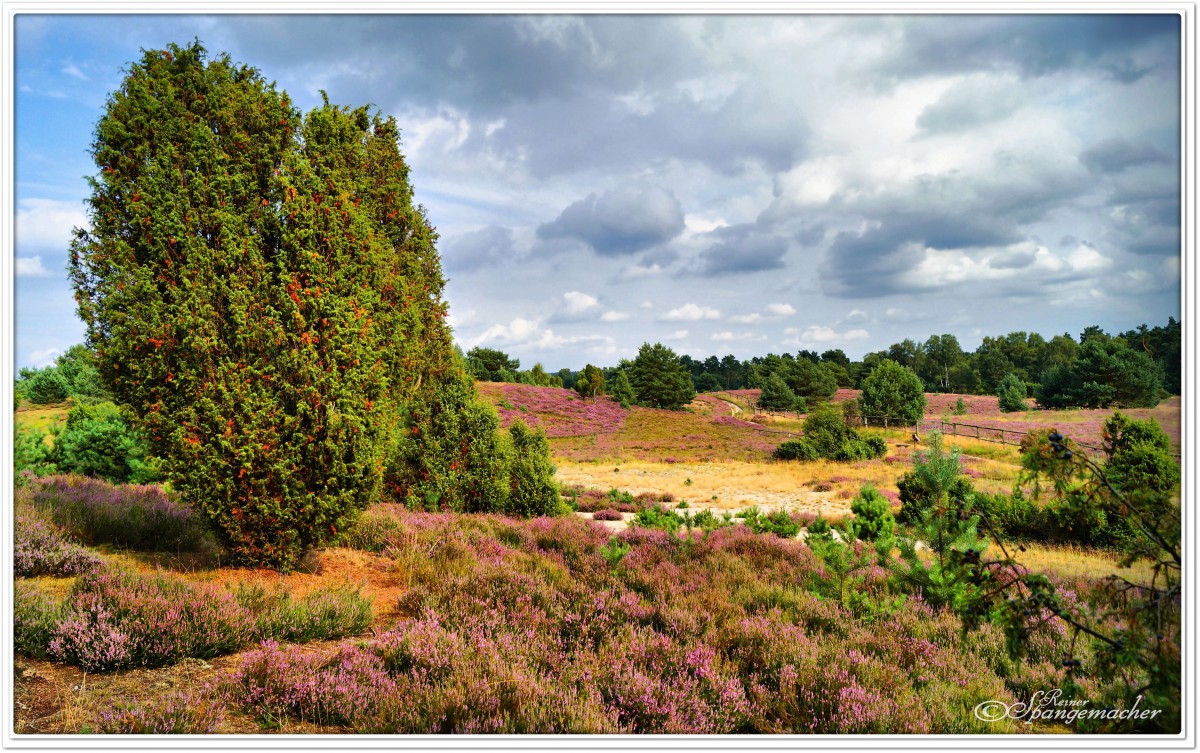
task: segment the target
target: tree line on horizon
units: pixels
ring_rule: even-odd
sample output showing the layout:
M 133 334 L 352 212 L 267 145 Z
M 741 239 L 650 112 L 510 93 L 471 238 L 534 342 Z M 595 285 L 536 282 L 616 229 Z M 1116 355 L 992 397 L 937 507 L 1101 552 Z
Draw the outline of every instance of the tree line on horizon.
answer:
M 1043 407 L 1151 407 L 1165 396 L 1181 394 L 1181 323 L 1171 316 L 1166 325 L 1150 327 L 1145 324 L 1113 336 L 1094 325 L 1085 329 L 1077 340 L 1067 333 L 1046 339 L 1040 334 L 1020 331 L 985 339 L 975 351 L 964 351 L 953 334 L 935 335 L 920 343 L 908 338 L 854 362 L 840 349 L 755 356 L 743 361 L 730 354 L 697 359 L 683 353 L 674 359 L 687 372 L 695 392 L 749 389 L 763 389 L 766 408 L 804 410 L 807 401 L 828 399 L 839 388 L 862 389 L 864 381 L 883 361 L 891 361 L 912 371 L 920 379 L 925 392 L 1006 396 L 1005 406 L 1017 411 L 1022 401 L 1033 396 Z M 479 381 L 509 382 L 574 389 L 583 371 L 563 368 L 551 373 L 540 363 L 522 372 L 519 360 L 496 348 L 476 347 L 464 354 L 470 372 Z M 628 374 L 633 362 L 624 359 L 615 366 L 600 368 L 609 385 L 623 372 Z

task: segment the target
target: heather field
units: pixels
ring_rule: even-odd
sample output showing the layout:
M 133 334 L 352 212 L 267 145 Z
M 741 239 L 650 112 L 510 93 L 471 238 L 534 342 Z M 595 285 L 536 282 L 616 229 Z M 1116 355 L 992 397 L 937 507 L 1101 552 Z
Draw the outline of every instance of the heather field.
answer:
M 508 384 L 479 384 L 507 425 L 519 418 L 548 432 L 564 497 L 578 512 L 527 521 L 499 516 L 412 512 L 392 503 L 373 506 L 331 546 L 315 551 L 292 574 L 228 567 L 204 524 L 159 486 L 119 486 L 73 476 L 23 477 L 16 493 L 15 712 L 17 733 L 855 733 L 1012 734 L 1097 731 L 1081 724 L 981 722 L 972 711 L 985 700 L 1011 704 L 1071 683 L 1094 708 L 1116 705 L 1118 689 L 1142 681 L 1135 669 L 1115 681 L 1100 670 L 1100 658 L 1081 642 L 1065 665 L 1072 642 L 1063 624 L 1046 613 L 1026 640 L 1024 661 L 1010 657 L 1002 631 L 992 624 L 964 633 L 961 619 L 882 566 L 866 542 L 850 547 L 858 566 L 824 560 L 803 539 L 817 515 L 843 521 L 862 485 L 871 484 L 898 511 L 897 482 L 921 447 L 906 430 L 864 430 L 886 439 L 888 453 L 875 461 L 795 463 L 771 460 L 772 448 L 798 431 L 800 417 L 776 416 L 749 421 L 752 393 L 701 395 L 682 412 L 620 407 L 609 400 L 585 401 L 567 390 Z M 1111 604 L 1102 579 L 1112 575 L 1147 584 L 1154 574 L 1146 564 L 1124 569 L 1106 549 L 1026 541 L 1018 558 L 1027 571 L 1044 573 L 1068 603 L 1102 610 Z M 962 472 L 981 493 L 1010 492 L 1019 470 L 1016 448 L 956 436 L 947 443 L 962 452 Z M 1015 425 L 1049 415 L 983 413 L 994 398 L 974 398 L 967 416 Z M 1178 435 L 1178 398 L 1148 413 Z M 1064 432 L 1099 418 L 1080 411 L 1056 415 Z
M 260 733 L 1027 733 L 1068 731 L 1052 724 L 981 723 L 971 710 L 983 701 L 1013 702 L 1064 683 L 1062 624 L 1048 621 L 1030 635 L 1026 663 L 1009 659 L 1001 632 L 990 626 L 964 635 L 957 617 L 901 590 L 878 565 L 854 571 L 848 587 L 804 543 L 736 526 L 680 535 L 636 527 L 614 535 L 601 524 L 575 516 L 518 520 L 498 516 L 413 513 L 391 504 L 368 510 L 336 546 L 315 552 L 301 571 L 288 575 L 224 567 L 199 541 L 187 552 L 97 544 L 83 560 L 68 555 L 59 565 L 17 581 L 16 732 L 21 733 Z M 101 507 L 129 494 L 125 509 L 157 505 L 185 521 L 188 513 L 138 489 L 105 487 L 78 479 L 54 478 L 18 490 L 19 539 L 34 521 L 67 551 L 85 523 L 54 524 L 58 507 Z M 1094 575 L 1073 572 L 1050 575 L 1071 600 L 1099 599 Z M 1085 696 L 1103 704 L 1108 683 L 1089 673 L 1087 653 L 1075 679 Z

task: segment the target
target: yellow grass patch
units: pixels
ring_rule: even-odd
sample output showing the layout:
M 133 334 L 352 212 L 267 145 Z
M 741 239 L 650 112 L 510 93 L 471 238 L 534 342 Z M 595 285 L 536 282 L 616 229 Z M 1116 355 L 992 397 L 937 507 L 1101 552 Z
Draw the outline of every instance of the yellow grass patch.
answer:
M 634 493 L 668 493 L 698 509 L 733 510 L 755 505 L 765 511 L 786 508 L 838 517 L 849 513 L 851 499 L 863 484 L 870 483 L 881 489 L 895 490 L 895 483 L 903 471 L 903 467 L 875 461 L 860 463 L 810 462 L 711 462 L 663 463 L 629 459 L 618 464 L 560 460 L 556 461 L 558 482 L 605 490 L 615 488 Z M 818 491 L 813 488 L 822 483 L 829 485 L 829 490 Z
M 1127 568 L 1119 568 L 1119 557 L 1116 553 L 1101 549 L 1087 548 L 1074 545 L 1060 545 L 1025 543 L 1023 551 L 1016 551 L 1016 544 L 1005 544 L 1017 562 L 1035 572 L 1049 571 L 1065 577 L 1085 576 L 1092 578 L 1103 578 L 1113 574 L 1137 583 L 1149 583 L 1153 575 L 1151 566 L 1145 562 L 1138 562 Z M 1003 556 L 1000 548 L 992 544 L 986 552 L 986 557 L 995 558 Z

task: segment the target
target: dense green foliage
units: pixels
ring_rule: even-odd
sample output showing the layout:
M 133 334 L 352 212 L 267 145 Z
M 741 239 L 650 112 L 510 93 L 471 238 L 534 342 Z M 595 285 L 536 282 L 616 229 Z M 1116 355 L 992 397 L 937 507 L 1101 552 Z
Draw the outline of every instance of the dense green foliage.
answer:
M 765 380 L 762 387 L 762 391 L 756 406 L 761 409 L 785 411 L 797 410 L 800 403 L 796 395 L 779 374 L 771 374 Z
M 891 510 L 891 502 L 873 486 L 864 484 L 857 496 L 852 500 L 851 511 L 854 516 L 850 521 L 850 525 L 856 537 L 870 541 L 890 539 L 895 531 L 895 520 Z
M 582 397 L 594 400 L 600 395 L 605 394 L 605 379 L 603 371 L 599 368 L 588 363 L 578 376 L 573 389 Z
M 1083 407 L 1087 408 L 1122 407 L 1154 407 L 1159 402 L 1162 385 L 1162 371 L 1145 352 L 1132 349 L 1121 340 L 1096 336 L 1083 343 L 1075 360 L 1071 364 L 1054 367 L 1044 374 L 1037 396 L 1040 405 L 1051 408 Z
M 500 431 L 500 420 L 495 409 L 479 400 L 471 377 L 460 371 L 426 389 L 409 405 L 408 427 L 388 468 L 387 486 L 391 493 L 410 508 L 432 511 L 479 512 L 504 512 L 523 515 L 547 515 L 556 513 L 559 497 L 549 458 L 549 445 L 543 433 L 515 422 L 509 433 Z
M 691 378 L 674 351 L 660 343 L 643 343 L 630 369 L 629 378 L 637 398 L 638 404 L 647 407 L 678 410 L 695 398 L 695 391 Z
M 90 183 L 89 228 L 75 231 L 70 263 L 76 297 L 100 371 L 118 402 L 129 405 L 172 486 L 211 520 L 231 555 L 239 561 L 290 568 L 307 548 L 327 539 L 379 494 L 387 454 L 396 441 L 403 403 L 455 367 L 441 294 L 444 284 L 432 226 L 414 204 L 395 121 L 325 103 L 304 117 L 261 75 L 222 56 L 209 60 L 200 44 L 145 52 L 110 98 L 96 129 L 93 155 L 100 172 Z
M 883 437 L 862 435 L 847 424 L 843 410 L 836 405 L 824 403 L 816 406 L 809 412 L 804 423 L 804 435 L 802 439 L 783 442 L 776 449 L 773 456 L 777 459 L 808 461 L 823 458 L 838 461 L 864 460 L 881 457 L 888 451 Z
M 144 438 L 136 431 L 129 413 L 110 402 L 76 405 L 69 410 L 65 425 L 55 438 L 54 449 L 55 463 L 60 471 L 103 479 L 115 483 L 143 484 L 159 480 L 160 474 L 154 461 L 147 458 L 147 445 Z
M 890 360 L 883 360 L 862 383 L 861 409 L 864 416 L 876 419 L 886 418 L 890 421 L 900 421 L 910 425 L 917 424 L 924 412 L 926 402 L 923 385 L 919 377 L 910 369 Z
M 999 407 L 1002 412 L 1021 412 L 1029 410 L 1026 400 L 1027 390 L 1025 383 L 1014 374 L 1010 373 L 1003 378 L 998 387 L 997 395 L 999 399 Z
M 474 378 L 480 381 L 513 382 L 517 380 L 516 375 L 520 367 L 520 361 L 510 357 L 502 351 L 495 349 L 478 346 L 468 351 L 466 355 L 468 369 Z
M 636 395 L 629 380 L 628 376 L 624 370 L 618 370 L 613 380 L 609 389 L 610 396 L 620 404 L 624 408 L 629 408 L 636 400 Z

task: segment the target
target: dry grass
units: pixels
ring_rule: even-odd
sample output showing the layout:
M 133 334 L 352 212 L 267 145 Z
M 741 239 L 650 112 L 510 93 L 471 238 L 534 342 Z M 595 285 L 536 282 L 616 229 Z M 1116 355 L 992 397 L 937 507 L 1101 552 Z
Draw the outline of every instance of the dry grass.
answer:
M 14 423 L 17 428 L 23 428 L 45 432 L 49 432 L 53 426 L 65 424 L 66 417 L 70 406 L 66 404 L 47 406 L 32 407 L 26 402 L 14 413 Z M 51 445 L 53 437 L 48 434 L 45 439 L 46 444 Z
M 638 460 L 607 464 L 558 460 L 558 475 L 559 482 L 604 490 L 616 488 L 634 493 L 668 493 L 698 509 L 734 510 L 756 505 L 765 511 L 786 508 L 823 514 L 828 517 L 841 517 L 849 512 L 850 500 L 863 484 L 869 483 L 894 494 L 900 472 L 899 467 L 879 461 L 848 463 L 821 461 L 807 463 L 785 462 L 740 462 L 660 463 Z M 812 488 L 823 483 L 830 487 L 825 491 L 816 491 Z
M 1049 571 L 1064 577 L 1084 576 L 1098 579 L 1114 574 L 1136 583 L 1150 583 L 1153 573 L 1149 563 L 1139 562 L 1128 568 L 1119 568 L 1119 556 L 1115 553 L 1100 549 L 1086 548 L 1074 545 L 1060 545 L 1025 543 L 1023 551 L 1014 551 L 1012 543 L 1008 545 L 1010 554 L 1014 554 L 1017 562 L 1035 572 Z M 987 557 L 1002 557 L 1001 549 L 993 544 L 986 552 Z

